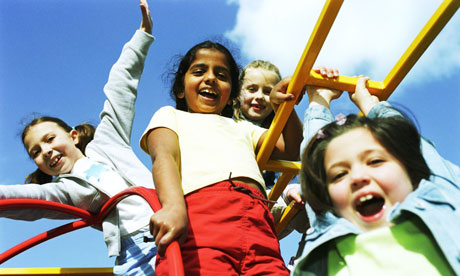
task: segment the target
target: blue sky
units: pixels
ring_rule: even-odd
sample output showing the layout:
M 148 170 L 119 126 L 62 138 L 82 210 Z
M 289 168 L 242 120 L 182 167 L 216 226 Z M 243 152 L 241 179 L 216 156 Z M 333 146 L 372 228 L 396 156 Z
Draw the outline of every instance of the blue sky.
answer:
M 19 137 L 23 121 L 28 121 L 34 113 L 59 117 L 73 126 L 85 121 L 96 124 L 104 99 L 102 89 L 107 79 L 110 68 L 119 56 L 122 47 L 139 26 L 141 18 L 137 0 L 39 0 L 1 0 L 0 5 L 0 129 L 0 185 L 21 184 L 25 176 L 34 169 L 34 164 L 27 156 Z M 140 150 L 137 143 L 152 114 L 161 106 L 174 104 L 168 94 L 168 85 L 161 76 L 172 66 L 171 60 L 175 55 L 184 53 L 193 45 L 206 39 L 218 39 L 227 41 L 241 66 L 256 58 L 269 60 L 278 65 L 283 75 L 292 74 L 324 2 L 313 0 L 261 1 L 245 0 L 149 0 L 154 25 L 153 32 L 156 40 L 150 49 L 140 86 L 133 132 L 134 149 L 145 165 L 150 167 L 150 158 Z M 382 80 L 440 3 L 432 0 L 385 1 L 378 4 L 364 0 L 345 2 L 316 63 L 339 68 L 344 75 L 368 75 L 375 80 Z M 437 146 L 441 154 L 456 164 L 460 164 L 460 40 L 460 16 L 457 12 L 451 20 L 390 98 L 392 102 L 401 105 L 413 114 L 423 135 L 431 139 Z M 91 229 L 83 229 L 49 241 L 17 256 L 0 267 L 103 267 L 113 265 L 114 260 L 108 258 L 101 232 Z M 14 221 L 0 218 L 0 252 L 34 235 L 63 224 L 63 221 L 40 220 L 35 222 Z M 292 234 L 281 241 L 282 255 L 287 260 L 297 249 L 299 234 Z M 356 112 L 345 95 L 332 106 L 333 111 L 345 113 Z M 308 103 L 306 98 L 295 108 L 301 118 Z

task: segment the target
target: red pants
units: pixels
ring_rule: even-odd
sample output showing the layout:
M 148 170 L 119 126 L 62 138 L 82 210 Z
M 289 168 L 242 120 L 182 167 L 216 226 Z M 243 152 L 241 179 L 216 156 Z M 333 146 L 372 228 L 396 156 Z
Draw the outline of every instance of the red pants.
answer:
M 290 275 L 281 256 L 277 237 L 272 216 L 267 206 L 262 200 L 256 199 L 245 193 L 234 190 L 234 185 L 227 180 L 201 189 L 185 196 L 189 221 L 188 237 L 181 247 L 182 256 L 184 263 L 185 276 L 198 275 Z M 168 275 L 167 259 L 157 256 L 156 276 Z M 235 185 L 244 187 L 254 195 L 264 198 L 261 192 L 256 189 L 234 181 Z

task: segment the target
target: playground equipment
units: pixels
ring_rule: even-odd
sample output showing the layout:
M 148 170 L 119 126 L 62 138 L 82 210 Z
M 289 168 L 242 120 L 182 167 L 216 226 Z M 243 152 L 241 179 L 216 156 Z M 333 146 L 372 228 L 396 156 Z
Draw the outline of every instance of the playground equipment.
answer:
M 316 60 L 344 0 L 331 0 L 326 2 L 311 35 L 289 84 L 287 92 L 293 94 L 298 98 L 302 89 L 306 85 L 312 85 L 332 88 L 347 91 L 354 91 L 358 77 L 341 76 L 333 80 L 323 78 L 318 74 L 311 70 Z M 460 0 L 444 0 L 407 49 L 383 81 L 368 81 L 368 90 L 382 100 L 386 100 L 396 88 L 428 47 L 458 9 L 460 5 Z M 282 172 L 281 176 L 269 194 L 269 199 L 277 200 L 289 182 L 299 171 L 300 163 L 294 162 L 269 160 L 270 155 L 295 104 L 295 100 L 281 104 L 277 112 L 257 157 L 258 164 L 261 169 Z M 286 209 L 277 227 L 278 232 L 282 230 L 298 210 L 291 204 Z
M 45 232 L 23 242 L 0 254 L 0 264 L 20 253 L 32 247 L 50 239 L 75 230 L 94 225 L 100 225 L 104 219 L 116 206 L 119 202 L 128 196 L 135 195 L 140 196 L 146 200 L 155 212 L 162 208 L 155 191 L 144 187 L 130 187 L 111 198 L 105 203 L 98 214 L 92 215 L 87 211 L 76 207 L 55 202 L 31 199 L 12 199 L 0 200 L 0 210 L 15 209 L 27 209 L 34 208 L 51 210 L 67 214 L 81 219 Z M 112 268 L 89 268 L 85 269 L 79 268 L 27 268 L 25 269 L 0 269 L 0 275 L 92 275 L 96 276 L 101 275 L 113 275 Z M 182 258 L 180 252 L 179 244 L 176 240 L 167 248 L 166 253 L 168 260 L 170 275 L 179 276 L 184 275 Z
M 315 85 L 353 92 L 358 79 L 354 77 L 340 76 L 336 79 L 332 80 L 325 79 L 311 70 L 344 0 L 326 0 L 325 4 L 297 66 L 287 92 L 293 94 L 298 98 L 301 90 L 306 85 Z M 370 92 L 385 101 L 396 88 L 428 47 L 458 9 L 460 5 L 460 0 L 444 0 L 382 82 L 369 80 L 368 85 Z M 18 207 L 23 204 L 27 208 L 62 208 L 67 214 L 71 214 L 81 218 L 81 220 L 53 229 L 25 242 L 5 252 L 0 255 L 0 264 L 17 254 L 33 246 L 51 238 L 78 229 L 100 223 L 105 216 L 120 200 L 129 194 L 137 194 L 143 196 L 156 211 L 159 206 L 155 206 L 150 197 L 156 199 L 156 194 L 144 188 L 136 187 L 123 192 L 112 199 L 105 205 L 99 214 L 93 216 L 85 211 L 78 210 L 54 203 L 32 202 L 24 203 L 7 200 L 0 200 L 0 210 L 13 207 Z M 300 163 L 277 160 L 268 160 L 275 144 L 295 104 L 295 100 L 281 104 L 278 110 L 257 157 L 260 169 L 281 172 L 282 174 L 268 196 L 270 200 L 277 200 L 290 180 L 299 172 Z M 79 268 L 9 269 L 0 269 L 0 275 L 112 275 L 112 268 Z M 167 255 L 174 259 L 170 269 L 172 275 L 183 275 L 183 268 L 177 241 L 168 248 Z M 297 211 L 291 203 L 284 213 L 277 227 L 278 233 L 284 228 Z

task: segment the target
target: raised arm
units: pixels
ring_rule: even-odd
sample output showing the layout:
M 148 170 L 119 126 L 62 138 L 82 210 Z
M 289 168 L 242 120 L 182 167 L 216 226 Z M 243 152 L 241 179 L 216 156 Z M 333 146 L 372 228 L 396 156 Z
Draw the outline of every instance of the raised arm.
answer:
M 403 116 L 403 115 L 386 102 L 379 102 L 378 98 L 370 94 L 366 86 L 368 78 L 360 76 L 358 80 L 355 93 L 350 95 L 351 100 L 356 104 L 365 115 L 371 118 L 380 117 Z M 460 168 L 456 165 L 443 158 L 437 151 L 434 145 L 426 139 L 422 137 L 421 144 L 422 153 L 434 177 L 439 176 L 449 179 L 452 183 L 458 187 L 460 186 Z
M 309 100 L 309 105 L 304 115 L 303 130 L 303 136 L 304 138 L 301 144 L 301 151 L 302 153 L 312 136 L 316 134 L 323 126 L 333 121 L 333 116 L 330 110 L 330 104 L 333 100 L 337 99 L 342 95 L 343 91 L 320 87 L 310 86 L 306 88 Z M 338 70 L 324 67 L 319 67 L 314 70 L 324 77 L 335 78 L 338 76 Z
M 181 184 L 181 164 L 180 149 L 177 134 L 168 128 L 161 127 L 151 130 L 147 137 L 147 147 L 152 160 L 153 167 L 152 172 L 158 196 L 163 208 L 151 217 L 150 224 L 150 230 L 158 247 L 158 254 L 163 255 L 167 247 L 172 241 L 177 240 L 181 241 L 186 238 L 188 221 L 185 202 Z
M 271 158 L 289 160 L 299 160 L 299 147 L 302 140 L 302 131 L 301 122 L 296 113 L 294 109 L 290 115 L 281 135 L 276 144 Z M 273 88 L 270 94 L 270 101 L 275 112 L 277 111 L 280 104 L 287 101 L 291 101 L 295 100 L 295 96 L 292 94 L 286 94 L 287 89 L 289 84 L 290 78 L 285 78 L 276 84 Z M 257 148 L 259 149 L 266 136 L 266 131 L 261 137 Z
M 101 122 L 98 126 L 96 131 L 95 140 L 101 139 L 107 142 L 107 135 L 113 142 L 110 146 L 114 144 L 120 144 L 130 145 L 131 133 L 133 121 L 135 113 L 135 103 L 137 96 L 137 89 L 143 70 L 146 57 L 150 46 L 154 39 L 151 35 L 152 29 L 152 22 L 146 0 L 141 0 L 140 5 L 143 18 L 140 27 L 129 42 L 124 45 L 122 52 L 118 60 L 112 67 L 109 74 L 108 80 L 104 88 L 104 92 L 107 98 L 100 116 Z

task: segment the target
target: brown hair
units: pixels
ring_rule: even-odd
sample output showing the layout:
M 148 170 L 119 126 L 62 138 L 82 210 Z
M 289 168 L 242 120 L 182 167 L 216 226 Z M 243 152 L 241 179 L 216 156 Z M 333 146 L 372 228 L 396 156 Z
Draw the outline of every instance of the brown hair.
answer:
M 317 136 L 313 136 L 302 155 L 302 167 L 300 173 L 300 177 L 303 197 L 317 214 L 327 211 L 333 211 L 332 201 L 328 192 L 325 168 L 324 167 L 324 159 L 327 148 L 330 142 L 335 138 L 355 128 L 363 128 L 368 129 L 379 143 L 392 155 L 399 160 L 407 172 L 411 181 L 413 188 L 416 189 L 421 179 L 427 179 L 431 173 L 429 168 L 421 152 L 421 137 L 414 125 L 406 118 L 397 116 L 384 118 L 376 118 L 372 119 L 367 117 L 354 115 L 348 115 L 344 124 L 331 123 L 322 128 Z
M 24 139 L 27 134 L 32 127 L 43 122 L 52 122 L 56 124 L 64 130 L 64 131 L 69 132 L 75 129 L 77 133 L 79 140 L 78 144 L 75 147 L 79 148 L 84 155 L 87 144 L 94 138 L 95 131 L 95 127 L 89 124 L 85 123 L 79 125 L 74 128 L 70 127 L 67 123 L 58 118 L 47 116 L 42 116 L 34 119 L 29 123 L 25 127 L 22 132 L 21 138 L 24 145 Z M 52 181 L 52 176 L 48 175 L 37 168 L 34 172 L 30 173 L 25 179 L 25 183 L 29 183 L 42 184 L 47 183 Z

